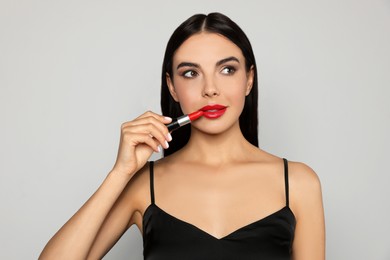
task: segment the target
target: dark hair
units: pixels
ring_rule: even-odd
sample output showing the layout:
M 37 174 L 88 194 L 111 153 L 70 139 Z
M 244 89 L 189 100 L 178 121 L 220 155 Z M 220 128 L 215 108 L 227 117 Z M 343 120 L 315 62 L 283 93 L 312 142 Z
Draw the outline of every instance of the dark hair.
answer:
M 239 26 L 228 17 L 220 13 L 211 13 L 207 15 L 201 14 L 193 15 L 181 24 L 174 32 L 168 42 L 163 62 L 162 71 L 161 98 L 161 103 L 162 113 L 173 118 L 183 115 L 180 104 L 173 99 L 169 91 L 166 80 L 167 72 L 172 78 L 172 67 L 174 53 L 182 44 L 187 39 L 193 35 L 203 31 L 215 33 L 222 35 L 230 40 L 240 48 L 245 58 L 247 72 L 253 65 L 254 74 L 253 85 L 250 94 L 246 96 L 244 107 L 239 119 L 239 125 L 244 137 L 253 145 L 258 146 L 258 114 L 257 110 L 258 102 L 258 87 L 256 63 L 252 48 L 248 38 Z M 182 148 L 189 141 L 191 128 L 189 124 L 180 128 L 172 133 L 173 139 L 170 143 L 170 147 L 164 151 L 164 156 L 167 156 Z

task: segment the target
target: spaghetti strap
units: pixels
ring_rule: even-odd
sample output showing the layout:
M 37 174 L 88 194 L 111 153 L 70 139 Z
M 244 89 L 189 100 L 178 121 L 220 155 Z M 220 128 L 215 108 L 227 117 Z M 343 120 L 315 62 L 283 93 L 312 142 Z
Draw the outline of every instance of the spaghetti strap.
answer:
M 151 204 L 155 204 L 154 191 L 154 171 L 153 166 L 154 168 L 154 162 L 152 161 L 149 162 L 150 178 L 150 190 L 151 200 Z
M 286 202 L 286 206 L 289 207 L 289 189 L 288 172 L 288 163 L 287 159 L 283 158 L 284 164 L 284 169 L 285 185 L 285 190 Z

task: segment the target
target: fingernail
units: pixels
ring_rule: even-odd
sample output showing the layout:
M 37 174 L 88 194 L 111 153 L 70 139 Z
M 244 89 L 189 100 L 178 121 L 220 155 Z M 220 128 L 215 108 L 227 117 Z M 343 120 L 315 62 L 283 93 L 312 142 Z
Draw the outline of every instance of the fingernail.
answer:
M 167 136 L 167 140 L 169 143 L 172 139 L 172 137 L 170 133 L 168 133 Z
M 165 149 L 168 149 L 169 147 L 169 145 L 167 141 L 165 141 Z
M 171 120 L 172 122 L 172 118 L 168 117 L 164 117 L 165 120 L 170 122 Z
M 160 153 L 162 149 L 160 145 L 158 147 L 158 152 Z

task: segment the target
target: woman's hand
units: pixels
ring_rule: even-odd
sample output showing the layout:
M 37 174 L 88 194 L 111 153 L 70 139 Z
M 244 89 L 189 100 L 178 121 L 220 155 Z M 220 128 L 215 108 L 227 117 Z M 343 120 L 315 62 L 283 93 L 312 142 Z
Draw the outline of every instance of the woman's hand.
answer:
M 162 148 L 161 147 L 165 148 L 165 149 L 169 147 L 168 142 L 172 140 L 172 138 L 165 125 L 171 122 L 172 118 L 165 117 L 149 111 L 131 121 L 122 124 L 120 142 L 116 162 L 114 166 L 113 171 L 125 174 L 132 175 L 145 165 L 145 164 L 153 152 L 160 152 Z

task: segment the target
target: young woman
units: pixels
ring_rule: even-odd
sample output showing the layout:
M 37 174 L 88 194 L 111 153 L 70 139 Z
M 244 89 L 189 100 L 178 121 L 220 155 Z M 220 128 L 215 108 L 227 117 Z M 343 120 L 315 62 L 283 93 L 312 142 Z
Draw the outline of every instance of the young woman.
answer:
M 320 183 L 316 174 L 306 165 L 277 157 L 258 148 L 257 129 L 257 75 L 255 59 L 249 41 L 241 29 L 227 17 L 217 12 L 206 15 L 194 15 L 177 28 L 168 43 L 163 64 L 161 102 L 163 115 L 174 117 L 200 110 L 204 111 L 203 116 L 191 124 L 180 128 L 170 134 L 166 126 L 172 119 L 149 111 L 135 119 L 122 125 L 119 149 L 116 162 L 112 170 L 99 188 L 85 204 L 55 235 L 48 243 L 41 254 L 40 259 L 101 259 L 131 225 L 136 224 L 143 234 L 145 259 L 280 259 L 319 260 L 325 258 L 324 219 Z M 153 152 L 159 152 L 163 147 L 165 157 L 155 162 L 146 163 Z

